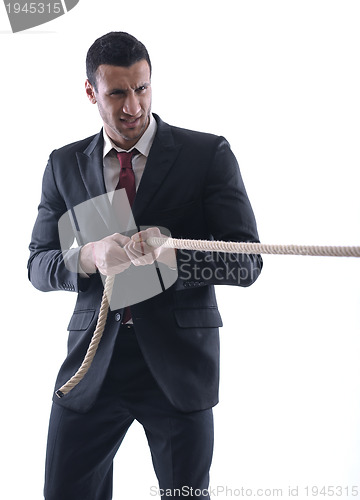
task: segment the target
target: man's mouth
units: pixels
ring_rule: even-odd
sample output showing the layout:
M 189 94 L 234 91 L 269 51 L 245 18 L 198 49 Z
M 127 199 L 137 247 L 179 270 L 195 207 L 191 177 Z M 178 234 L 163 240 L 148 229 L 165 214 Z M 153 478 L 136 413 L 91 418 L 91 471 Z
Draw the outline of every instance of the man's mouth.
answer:
M 122 124 L 127 128 L 134 128 L 139 124 L 141 117 L 140 115 L 140 117 L 133 119 L 121 119 Z

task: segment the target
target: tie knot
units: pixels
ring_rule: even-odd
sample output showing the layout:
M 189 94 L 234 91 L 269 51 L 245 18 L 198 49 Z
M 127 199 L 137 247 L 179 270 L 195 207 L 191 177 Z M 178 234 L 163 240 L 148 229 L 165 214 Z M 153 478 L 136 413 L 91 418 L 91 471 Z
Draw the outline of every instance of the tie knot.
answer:
M 131 161 L 133 156 L 136 154 L 136 150 L 132 150 L 131 152 L 118 152 L 117 155 L 121 168 L 130 168 L 131 170 L 132 166 Z

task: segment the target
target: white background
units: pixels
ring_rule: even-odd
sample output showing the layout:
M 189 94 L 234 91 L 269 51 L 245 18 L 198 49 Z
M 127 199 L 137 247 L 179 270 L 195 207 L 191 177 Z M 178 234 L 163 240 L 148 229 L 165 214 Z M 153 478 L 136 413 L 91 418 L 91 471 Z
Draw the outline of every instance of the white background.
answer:
M 225 135 L 235 152 L 257 219 L 262 242 L 360 245 L 359 229 L 360 35 L 360 5 L 358 1 L 202 0 L 164 1 L 80 0 L 79 5 L 63 17 L 27 32 L 12 35 L 4 7 L 0 6 L 1 102 L 1 278 L 3 299 L 1 338 L 1 446 L 2 464 L 1 499 L 41 499 L 47 427 L 55 376 L 66 352 L 67 326 L 76 295 L 64 292 L 44 294 L 34 289 L 27 280 L 26 267 L 30 237 L 39 201 L 42 175 L 51 150 L 98 132 L 101 124 L 96 107 L 89 104 L 84 92 L 86 50 L 97 37 L 111 30 L 129 31 L 147 45 L 153 64 L 153 110 L 170 124 Z M 283 256 L 264 256 L 264 272 L 255 285 L 247 289 L 218 287 L 218 297 L 224 323 L 221 333 L 221 403 L 215 408 L 216 442 L 210 483 L 221 499 L 220 487 L 228 487 L 228 497 L 239 495 L 239 489 L 281 488 L 286 499 L 288 487 L 299 487 L 298 498 L 306 498 L 304 486 L 358 486 L 360 497 L 360 371 L 359 292 L 360 263 L 357 259 Z M 134 423 L 115 461 L 114 499 L 151 498 L 149 486 L 157 486 L 143 429 Z M 275 498 L 268 490 L 263 496 Z

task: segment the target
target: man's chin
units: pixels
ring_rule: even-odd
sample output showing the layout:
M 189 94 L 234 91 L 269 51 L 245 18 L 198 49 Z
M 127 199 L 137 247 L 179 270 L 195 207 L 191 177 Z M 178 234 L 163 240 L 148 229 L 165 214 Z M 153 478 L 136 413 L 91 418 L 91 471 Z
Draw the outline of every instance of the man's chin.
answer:
M 127 130 L 127 131 L 120 134 L 122 138 L 126 141 L 132 142 L 135 140 L 137 141 L 142 136 L 144 131 L 133 130 Z
M 120 136 L 121 135 L 123 139 L 130 141 L 138 140 L 142 136 L 146 129 L 146 124 L 141 124 L 143 125 L 137 125 L 136 127 L 132 128 L 126 128 L 126 130 L 122 129 L 124 130 L 118 131 Z
M 112 128 L 113 136 L 114 136 L 116 132 L 116 138 L 112 137 L 113 142 L 119 146 L 125 149 L 129 149 L 139 140 L 146 130 L 150 120 L 145 120 L 145 122 L 137 125 L 133 128 L 126 127 L 116 128 Z M 128 144 L 124 144 L 125 140 Z

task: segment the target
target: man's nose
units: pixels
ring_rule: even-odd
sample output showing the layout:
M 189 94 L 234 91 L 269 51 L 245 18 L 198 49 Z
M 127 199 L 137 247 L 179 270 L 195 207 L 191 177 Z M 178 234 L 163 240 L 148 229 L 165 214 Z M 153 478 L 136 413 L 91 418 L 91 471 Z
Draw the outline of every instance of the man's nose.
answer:
M 127 114 L 132 116 L 136 116 L 139 112 L 141 108 L 138 97 L 132 92 L 130 92 L 126 97 L 123 107 L 123 112 Z

